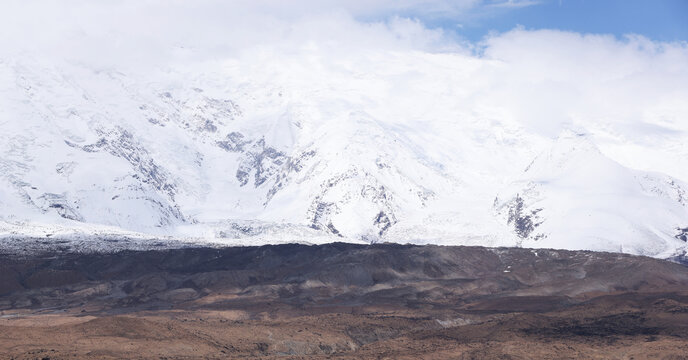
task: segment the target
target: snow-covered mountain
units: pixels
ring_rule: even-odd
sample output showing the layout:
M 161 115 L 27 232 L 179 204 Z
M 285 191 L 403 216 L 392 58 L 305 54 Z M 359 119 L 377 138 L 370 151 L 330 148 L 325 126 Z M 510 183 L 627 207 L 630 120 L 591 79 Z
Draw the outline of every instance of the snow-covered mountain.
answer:
M 511 226 L 521 240 L 521 245 L 529 247 L 567 248 L 574 247 L 604 250 L 613 250 L 637 254 L 661 254 L 669 257 L 685 231 L 678 225 L 685 222 L 688 196 L 686 184 L 663 174 L 632 170 L 623 166 L 603 155 L 585 134 L 576 134 L 571 132 L 560 137 L 551 148 L 537 156 L 518 179 L 500 193 L 495 200 L 495 208 L 498 215 Z
M 612 160 L 613 147 L 605 154 L 595 142 L 611 134 L 583 121 L 555 136 L 544 134 L 492 108 L 461 87 L 480 66 L 460 54 L 419 54 L 409 57 L 386 53 L 384 63 L 362 73 L 354 62 L 330 68 L 284 61 L 279 69 L 240 66 L 233 61 L 190 68 L 181 66 L 143 72 L 94 67 L 79 63 L 54 63 L 30 57 L 0 59 L 0 235 L 7 237 L 89 234 L 144 234 L 155 237 L 250 240 L 256 243 L 271 241 L 379 241 L 606 250 L 667 257 L 685 247 L 688 230 L 688 185 L 681 178 L 629 168 L 629 161 Z

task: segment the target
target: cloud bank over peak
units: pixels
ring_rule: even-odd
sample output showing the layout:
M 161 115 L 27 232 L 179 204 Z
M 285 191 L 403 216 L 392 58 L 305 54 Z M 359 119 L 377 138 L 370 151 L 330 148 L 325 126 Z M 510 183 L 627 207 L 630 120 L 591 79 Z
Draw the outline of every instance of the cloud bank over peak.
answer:
M 639 158 L 638 154 L 648 146 L 666 153 L 659 162 L 656 155 L 636 163 L 653 170 L 661 162 L 659 170 L 688 178 L 688 171 L 674 165 L 685 164 L 688 150 L 674 145 L 684 143 L 688 133 L 688 45 L 684 42 L 662 43 L 633 34 L 621 39 L 611 35 L 517 28 L 507 32 L 491 34 L 478 43 L 466 42 L 455 29 L 428 26 L 434 16 L 459 20 L 495 11 L 538 5 L 530 0 L 471 0 L 449 1 L 441 0 L 313 1 L 234 0 L 164 1 L 158 0 L 103 2 L 79 0 L 57 1 L 5 1 L 0 12 L 0 61 L 27 56 L 45 64 L 76 63 L 92 68 L 145 73 L 149 71 L 184 68 L 191 72 L 226 71 L 227 67 L 254 79 L 266 78 L 266 82 L 284 81 L 283 86 L 319 86 L 333 78 L 361 77 L 399 86 L 380 101 L 391 104 L 431 94 L 435 89 L 418 87 L 420 79 L 450 94 L 453 106 L 460 107 L 464 114 L 479 114 L 485 119 L 496 118 L 551 139 L 567 128 L 594 134 L 603 149 L 623 162 L 625 157 Z M 365 95 L 368 83 L 352 89 Z M 639 146 L 629 151 L 628 143 Z
M 463 21 L 473 21 L 492 14 L 541 4 L 532 0 L 318 0 L 279 1 L 275 0 L 200 0 L 196 1 L 126 0 L 114 2 L 35 0 L 16 1 L 10 0 L 3 3 L 0 13 L 0 52 L 29 51 L 59 58 L 117 63 L 163 63 L 178 59 L 210 59 L 232 55 L 256 46 L 281 46 L 285 48 L 297 48 L 306 43 L 328 44 L 354 51 L 374 49 L 436 51 L 473 51 L 476 47 L 462 38 L 458 25 Z
M 252 47 L 269 45 L 296 48 L 305 43 L 313 42 L 333 44 L 337 46 L 362 49 L 375 48 L 415 48 L 424 50 L 439 49 L 455 45 L 441 29 L 427 29 L 416 17 L 403 17 L 396 14 L 417 9 L 444 11 L 445 5 L 454 9 L 472 6 L 473 1 L 467 1 L 462 6 L 441 1 L 372 1 L 229 1 L 204 0 L 198 1 L 142 1 L 96 2 L 75 0 L 63 2 L 51 1 L 39 1 L 5 2 L 0 17 L 0 52 L 28 51 L 45 54 L 52 57 L 120 64 L 131 62 L 139 63 L 175 61 L 179 58 L 209 59 L 232 55 Z M 368 16 L 370 20 L 358 20 Z
M 428 28 L 423 24 L 432 19 L 450 19 L 456 22 L 475 16 L 482 16 L 491 9 L 532 5 L 533 1 L 499 0 L 375 0 L 371 1 L 353 0 L 300 0 L 288 1 L 266 0 L 203 0 L 195 1 L 127 0 L 112 2 L 35 0 L 19 1 L 9 0 L 0 5 L 0 43 L 2 52 L 24 50 L 73 59 L 86 58 L 93 62 L 93 53 L 99 54 L 100 60 L 145 62 L 148 58 L 160 61 L 174 57 L 183 49 L 192 49 L 197 57 L 227 56 L 252 46 L 268 44 L 292 46 L 311 41 L 336 43 L 341 46 L 363 48 L 410 48 L 438 51 L 455 48 L 459 36 L 451 29 Z

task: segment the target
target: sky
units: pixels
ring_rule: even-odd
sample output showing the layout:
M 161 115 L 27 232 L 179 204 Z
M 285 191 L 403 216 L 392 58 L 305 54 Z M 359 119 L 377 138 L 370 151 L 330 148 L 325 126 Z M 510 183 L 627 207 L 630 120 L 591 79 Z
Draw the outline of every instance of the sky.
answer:
M 456 32 L 472 41 L 478 41 L 491 32 L 504 32 L 519 26 L 532 30 L 545 29 L 553 29 L 585 33 L 610 34 L 619 37 L 629 34 L 638 34 L 653 40 L 664 41 L 688 41 L 688 1 L 682 0 L 539 0 L 537 1 L 510 1 L 495 3 L 485 3 L 470 10 L 463 16 L 450 16 L 428 19 L 429 24 L 449 29 L 456 28 Z
M 172 46 L 185 47 L 213 53 L 242 49 L 267 42 L 276 43 L 295 36 L 321 38 L 329 37 L 334 41 L 360 41 L 363 48 L 370 41 L 355 36 L 366 32 L 376 38 L 391 36 L 427 49 L 430 45 L 436 49 L 477 44 L 485 39 L 514 29 L 537 30 L 547 29 L 584 34 L 603 34 L 622 39 L 630 35 L 638 35 L 657 42 L 688 42 L 688 1 L 682 0 L 288 0 L 121 0 L 115 1 L 59 0 L 5 0 L 0 5 L 0 45 L 5 45 L 0 51 L 17 48 L 72 52 L 83 46 L 89 49 L 108 48 L 112 51 L 141 51 L 130 46 L 140 45 L 161 52 Z M 348 39 L 344 31 L 338 33 L 336 27 L 342 30 L 353 30 Z M 404 23 L 415 24 L 415 28 L 399 26 Z

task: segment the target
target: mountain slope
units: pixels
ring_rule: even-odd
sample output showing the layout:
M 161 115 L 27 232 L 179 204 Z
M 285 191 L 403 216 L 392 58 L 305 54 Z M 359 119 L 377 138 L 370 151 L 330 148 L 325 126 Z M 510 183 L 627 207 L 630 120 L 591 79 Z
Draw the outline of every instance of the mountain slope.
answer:
M 3 140 L 0 144 L 0 226 L 4 237 L 51 233 L 50 226 L 87 235 L 102 225 L 101 235 L 110 232 L 229 241 L 236 238 L 261 243 L 278 239 L 322 242 L 343 239 L 368 242 L 389 241 L 497 246 L 512 245 L 617 251 L 668 257 L 686 244 L 679 232 L 688 226 L 685 183 L 667 176 L 627 169 L 597 151 L 593 138 L 562 137 L 553 141 L 507 118 L 495 118 L 493 113 L 469 111 L 453 101 L 456 91 L 438 88 L 435 63 L 449 64 L 457 59 L 417 55 L 431 64 L 416 76 L 403 64 L 379 74 L 356 75 L 351 69 L 314 69 L 312 74 L 289 63 L 302 77 L 227 70 L 227 65 L 205 71 L 180 68 L 149 73 L 93 68 L 80 63 L 48 64 L 35 59 L 5 59 L 0 63 Z M 397 74 L 405 74 L 402 87 L 392 81 Z
M 628 169 L 603 155 L 586 135 L 571 132 L 559 138 L 551 149 L 540 154 L 526 169 L 520 178 L 514 182 L 495 199 L 496 211 L 503 221 L 512 227 L 521 240 L 521 244 L 528 247 L 571 248 L 583 248 L 597 250 L 614 250 L 622 252 L 668 256 L 685 242 L 680 237 L 681 228 L 688 218 L 688 199 L 686 195 L 686 184 L 665 175 Z

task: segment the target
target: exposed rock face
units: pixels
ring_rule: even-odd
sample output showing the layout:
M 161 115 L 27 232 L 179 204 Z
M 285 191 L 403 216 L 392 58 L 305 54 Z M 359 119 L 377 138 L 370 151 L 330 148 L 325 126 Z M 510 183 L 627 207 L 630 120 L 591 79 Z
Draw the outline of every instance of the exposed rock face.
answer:
M 72 207 L 68 202 L 64 194 L 59 194 L 45 193 L 38 197 L 36 203 L 46 212 L 52 210 L 56 211 L 60 216 L 67 219 L 79 221 L 83 221 L 83 219 L 76 208 Z
M 684 228 L 676 228 L 677 234 L 674 236 L 678 239 L 685 242 L 688 242 L 688 227 Z
M 270 146 L 266 146 L 264 139 L 260 139 L 254 143 L 248 142 L 241 146 L 252 144 L 250 148 L 245 151 L 236 174 L 236 178 L 240 181 L 240 186 L 244 186 L 249 183 L 251 173 L 253 173 L 253 184 L 256 188 L 260 186 L 268 180 L 274 177 L 279 170 L 287 162 L 287 156 L 283 153 Z
M 532 210 L 528 208 L 520 194 L 517 194 L 515 198 L 510 201 L 504 206 L 508 215 L 507 224 L 513 227 L 513 230 L 519 238 L 524 239 L 531 238 L 534 240 L 539 240 L 546 236 L 542 234 L 534 234 L 535 229 L 544 221 L 537 214 L 544 209 L 538 208 Z
M 244 135 L 238 132 L 232 132 L 226 136 L 226 139 L 221 141 L 217 141 L 218 146 L 222 148 L 227 151 L 234 152 L 243 152 L 246 145 L 252 142 L 245 139 Z
M 118 127 L 110 131 L 99 131 L 101 138 L 96 143 L 82 146 L 77 145 L 65 140 L 65 143 L 70 146 L 79 148 L 86 152 L 92 153 L 99 151 L 106 151 L 116 157 L 126 160 L 135 170 L 135 177 L 139 178 L 143 183 L 151 185 L 156 190 L 166 195 L 172 201 L 174 201 L 174 197 L 177 192 L 176 184 L 170 178 L 170 174 L 165 170 L 153 159 L 145 148 L 135 140 L 133 135 L 127 130 Z

